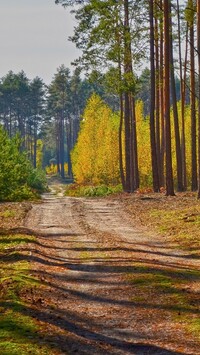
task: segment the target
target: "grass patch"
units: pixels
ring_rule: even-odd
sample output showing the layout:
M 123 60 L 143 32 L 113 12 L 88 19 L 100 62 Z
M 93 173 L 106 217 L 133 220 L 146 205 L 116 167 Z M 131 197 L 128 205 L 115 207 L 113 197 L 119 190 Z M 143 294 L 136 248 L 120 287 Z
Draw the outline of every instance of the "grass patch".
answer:
M 29 264 L 26 255 L 21 254 L 20 246 L 35 242 L 35 238 L 31 236 L 17 235 L 0 235 L 0 254 L 1 258 L 0 265 L 0 330 L 0 353 L 4 355 L 25 355 L 29 354 L 38 355 L 54 355 L 59 353 L 45 343 L 40 334 L 40 330 L 34 319 L 28 313 L 28 309 L 30 309 L 31 305 L 22 300 L 20 296 L 23 292 L 28 292 L 29 289 L 40 285 L 39 281 L 30 275 Z
M 177 193 L 175 197 L 167 197 L 162 194 L 145 194 L 147 195 L 138 194 L 124 201 L 125 207 L 132 217 L 139 223 L 148 227 L 148 230 L 152 232 L 157 232 L 167 238 L 168 242 L 172 242 L 175 246 L 177 248 L 188 250 L 189 252 L 200 256 L 200 234 L 199 230 L 200 222 L 200 205 L 199 200 L 196 199 L 196 194 L 187 192 L 188 193 Z
M 200 218 L 200 210 L 197 212 L 193 207 L 189 207 L 183 210 L 181 209 L 173 211 L 166 210 L 162 209 L 158 211 L 154 210 L 150 212 L 150 216 L 152 219 L 152 223 L 157 223 L 157 230 L 162 233 L 168 236 L 171 236 L 174 241 L 179 243 L 182 247 L 192 249 L 200 248 L 200 236 L 199 232 Z
M 16 216 L 16 212 L 13 210 L 6 210 L 2 212 L 0 212 L 0 217 L 7 218 L 12 218 Z
M 127 279 L 134 286 L 134 293 L 132 299 L 132 301 L 136 303 L 140 306 L 155 309 L 159 308 L 161 312 L 170 312 L 172 319 L 182 322 L 186 330 L 196 336 L 200 334 L 200 319 L 199 315 L 200 303 L 200 298 L 198 293 L 193 290 L 192 285 L 196 283 L 199 284 L 200 280 L 200 271 L 194 270 L 171 268 L 162 268 L 152 265 L 153 266 L 137 263 L 139 264 L 134 264 L 134 272 L 127 275 Z
M 75 184 L 72 184 L 68 185 L 65 193 L 67 196 L 82 197 L 101 197 L 122 192 L 122 187 L 121 185 L 111 186 L 104 185 L 94 186 L 83 185 Z

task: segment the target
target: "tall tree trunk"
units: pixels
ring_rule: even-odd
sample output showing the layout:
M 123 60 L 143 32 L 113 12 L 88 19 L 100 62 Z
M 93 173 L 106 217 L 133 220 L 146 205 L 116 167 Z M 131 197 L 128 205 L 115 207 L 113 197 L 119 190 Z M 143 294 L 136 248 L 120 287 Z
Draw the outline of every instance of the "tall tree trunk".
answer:
M 197 47 L 198 65 L 198 199 L 200 199 L 200 0 L 197 0 Z
M 122 45 L 121 40 L 121 36 L 118 29 L 118 27 L 117 25 L 115 32 L 115 39 L 118 45 L 118 65 L 119 85 L 118 89 L 119 95 L 120 115 L 119 134 L 119 162 L 120 176 L 122 185 L 124 192 L 126 189 L 126 185 L 124 172 L 123 155 L 123 145 L 122 140 L 123 132 L 124 114 L 124 110 L 123 95 L 121 91 L 120 83 L 122 82 L 122 68 L 121 49 Z
M 159 179 L 159 187 L 161 187 L 161 173 L 160 169 L 161 165 L 160 163 L 161 153 L 160 144 L 161 146 L 160 131 L 161 130 L 160 123 L 160 92 L 161 84 L 159 80 L 160 67 L 159 64 L 159 41 L 158 20 L 158 15 L 156 14 L 155 23 L 155 83 L 156 87 L 155 92 L 155 115 L 156 115 L 155 119 L 156 129 L 155 127 L 156 142 L 157 160 Z M 158 3 L 155 4 L 156 7 L 156 13 L 158 8 Z
M 179 121 L 178 116 L 177 101 L 176 88 L 175 81 L 174 68 L 173 47 L 172 25 L 171 17 L 170 18 L 170 30 L 171 28 L 170 35 L 170 67 L 171 87 L 171 92 L 173 107 L 174 124 L 175 138 L 176 156 L 177 176 L 177 189 L 179 192 L 184 190 L 183 186 L 182 169 L 182 160 L 181 147 L 180 138 Z
M 164 3 L 164 57 L 165 73 L 164 78 L 165 76 L 164 85 L 164 101 L 165 123 L 165 130 L 166 152 L 166 195 L 174 196 L 174 189 L 173 176 L 172 163 L 171 140 L 171 134 L 170 111 L 170 79 L 169 81 L 170 73 L 170 60 L 169 62 L 170 54 L 170 15 L 171 17 L 170 10 L 170 4 L 171 4 L 170 0 L 165 0 Z
M 60 167 L 61 165 L 60 172 L 61 176 L 64 180 L 65 175 L 64 166 L 64 121 L 63 112 L 61 113 L 60 122 L 59 129 L 60 143 L 59 141 L 60 145 Z
M 72 148 L 74 141 L 73 133 L 72 120 L 69 119 L 67 123 L 66 124 L 67 142 L 67 154 L 68 170 L 68 174 L 69 178 L 73 178 L 72 170 L 71 153 Z
M 60 174 L 60 135 L 59 131 L 60 133 L 59 123 L 59 119 L 57 116 L 56 125 L 56 156 L 57 170 L 57 174 Z
M 154 2 L 155 1 L 151 0 L 149 2 L 149 7 L 150 29 L 150 55 L 151 77 L 151 95 L 150 116 L 150 130 L 151 152 L 152 169 L 153 183 L 153 188 L 154 192 L 159 192 L 160 185 L 159 184 L 158 164 L 157 159 L 156 139 L 155 132 L 155 86 L 156 88 L 155 81 L 155 66 L 154 45 L 154 18 L 153 14 Z
M 139 188 L 139 176 L 138 157 L 137 138 L 136 116 L 135 109 L 135 100 L 133 95 L 132 94 L 130 98 L 131 112 L 131 123 L 132 139 L 133 145 L 132 143 L 133 150 L 132 159 L 133 157 L 132 167 L 133 165 L 133 170 L 132 174 L 133 178 L 133 191 Z
M 196 101 L 195 94 L 195 63 L 194 42 L 194 24 L 192 23 L 190 27 L 190 95 L 191 117 L 191 152 L 192 172 L 191 190 L 196 192 L 197 188 L 197 151 L 196 138 L 197 134 L 196 129 L 196 110 L 195 99 Z
M 129 0 L 124 0 L 124 73 L 126 85 L 125 89 L 124 98 L 124 114 L 125 136 L 125 154 L 126 172 L 125 176 L 126 178 L 125 182 L 126 188 L 126 192 L 132 192 L 132 184 L 131 182 L 133 179 L 131 167 L 131 158 L 132 160 L 131 151 L 131 117 L 130 96 L 128 86 L 127 78 L 129 78 L 132 72 L 131 67 L 132 69 L 131 43 L 130 38 L 129 15 Z
M 37 166 L 37 127 L 35 122 L 34 125 L 34 130 L 33 145 L 33 165 L 35 169 Z
M 123 97 L 121 93 L 120 96 L 120 117 L 119 134 L 119 159 L 120 175 L 123 189 L 124 191 L 126 187 L 125 182 L 124 170 L 123 161 L 123 146 L 122 141 L 123 123 L 123 114 L 124 110 L 123 103 Z
M 163 26 L 163 15 L 161 15 L 160 18 L 160 61 L 159 80 L 160 100 L 160 107 L 161 127 L 161 134 L 160 155 L 160 170 L 159 168 L 160 176 L 160 185 L 164 187 L 164 163 L 165 143 L 165 129 L 164 108 L 164 47 Z M 163 0 L 160 0 L 160 9 L 163 10 Z
M 182 170 L 182 178 L 183 190 L 186 190 L 187 186 L 186 175 L 186 158 L 185 137 L 185 88 L 185 82 L 183 78 L 182 63 L 182 56 L 181 51 L 182 53 L 181 46 L 181 34 L 180 13 L 180 9 L 179 0 L 177 0 L 177 10 L 178 30 L 178 46 L 179 60 L 180 68 L 179 66 L 180 78 L 180 88 L 181 108 L 181 150 Z M 186 49 L 185 54 L 186 58 L 185 62 L 187 62 L 187 42 L 188 44 L 187 38 L 187 34 L 188 30 L 187 29 L 186 36 Z
M 186 93 L 186 89 L 187 71 L 188 51 L 188 25 L 187 23 L 186 40 L 186 47 L 185 52 L 184 69 L 183 77 L 182 90 L 182 95 L 183 99 L 182 104 L 182 143 L 181 141 L 182 147 L 182 152 L 183 170 L 183 178 L 185 191 L 187 188 L 187 180 L 186 161 L 186 148 L 185 129 L 185 107 Z

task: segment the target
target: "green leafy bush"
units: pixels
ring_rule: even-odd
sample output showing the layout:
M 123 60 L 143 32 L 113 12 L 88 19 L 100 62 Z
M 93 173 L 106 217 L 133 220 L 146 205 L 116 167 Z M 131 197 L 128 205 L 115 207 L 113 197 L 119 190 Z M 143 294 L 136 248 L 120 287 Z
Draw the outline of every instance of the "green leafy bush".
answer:
M 28 177 L 27 182 L 28 186 L 38 191 L 38 192 L 42 192 L 46 190 L 47 189 L 47 185 L 46 176 L 44 171 L 40 169 L 32 169 Z
M 6 132 L 0 127 L 0 201 L 20 201 L 26 199 L 31 199 L 36 197 L 37 193 L 44 190 L 46 186 L 45 180 L 43 174 L 37 170 L 34 170 L 25 152 L 21 152 L 20 146 L 22 141 L 18 135 L 12 138 L 9 138 Z

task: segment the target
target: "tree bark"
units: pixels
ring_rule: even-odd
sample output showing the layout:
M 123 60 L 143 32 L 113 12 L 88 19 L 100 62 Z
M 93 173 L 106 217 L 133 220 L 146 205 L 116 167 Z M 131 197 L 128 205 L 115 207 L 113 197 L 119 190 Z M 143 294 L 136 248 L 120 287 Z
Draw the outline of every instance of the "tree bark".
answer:
M 175 81 L 174 68 L 173 47 L 172 26 L 171 16 L 170 19 L 170 30 L 171 28 L 170 35 L 170 67 L 171 87 L 171 92 L 173 107 L 174 124 L 175 138 L 176 156 L 177 176 L 177 189 L 179 192 L 184 190 L 183 186 L 182 169 L 182 160 L 181 147 L 180 138 L 179 121 L 178 116 L 177 101 L 176 88 Z
M 182 66 L 181 41 L 181 34 L 180 13 L 180 9 L 179 0 L 177 0 L 177 9 L 178 29 L 178 47 L 179 59 L 180 67 L 179 65 L 180 79 L 180 88 L 181 108 L 181 150 L 182 170 L 182 178 L 183 190 L 186 190 L 187 186 L 186 173 L 186 158 L 185 137 L 185 116 L 184 118 L 185 112 L 185 84 L 183 76 Z M 187 62 L 187 37 L 188 29 L 186 32 L 186 39 L 185 62 Z
M 155 92 L 155 116 L 156 114 L 155 121 L 156 129 L 155 127 L 156 142 L 157 160 L 159 179 L 159 187 L 161 187 L 161 161 L 160 163 L 161 155 L 161 142 L 160 135 L 161 131 L 160 118 L 160 94 L 161 84 L 159 80 L 160 67 L 159 64 L 159 38 L 158 23 L 158 19 L 156 15 L 155 22 L 155 72 L 156 70 L 155 77 L 155 83 L 156 87 Z M 156 10 L 158 9 L 158 5 L 156 2 L 155 7 L 156 5 Z
M 124 0 L 124 76 L 125 82 L 124 105 L 124 113 L 125 135 L 125 159 L 126 165 L 125 170 L 126 168 L 125 181 L 125 188 L 126 192 L 132 192 L 132 181 L 133 179 L 131 167 L 131 158 L 132 160 L 131 151 L 131 115 L 130 98 L 129 87 L 128 89 L 129 84 L 128 82 L 129 78 L 132 73 L 132 67 L 131 44 L 130 36 L 129 17 L 129 0 Z
M 122 140 L 123 122 L 123 109 L 124 111 L 123 104 L 123 97 L 121 93 L 120 96 L 120 117 L 119 134 L 119 159 L 120 175 L 123 189 L 124 191 L 126 187 L 125 182 L 124 170 L 123 161 L 123 155 Z
M 198 65 L 198 194 L 197 196 L 199 200 L 200 198 L 200 0 L 197 0 L 197 47 Z
M 166 152 L 166 195 L 174 196 L 174 190 L 173 175 L 172 164 L 171 141 L 171 134 L 170 111 L 170 79 L 169 81 L 170 73 L 170 60 L 169 62 L 170 54 L 170 15 L 171 17 L 170 10 L 170 0 L 165 0 L 164 3 L 164 64 L 165 68 L 164 73 L 165 73 L 164 78 L 165 76 L 164 85 L 164 101 L 165 123 L 165 130 Z
M 154 19 L 153 12 L 154 2 L 155 1 L 151 0 L 149 2 L 149 8 L 150 30 L 150 55 L 151 77 L 151 94 L 150 115 L 150 131 L 151 153 L 152 168 L 153 184 L 153 188 L 154 192 L 159 192 L 160 190 L 159 177 L 158 169 L 157 152 L 156 145 L 155 124 L 155 90 L 156 86 L 155 81 L 155 66 L 154 45 Z
M 160 101 L 160 107 L 161 127 L 161 134 L 160 155 L 160 170 L 159 168 L 160 176 L 160 184 L 163 188 L 164 186 L 164 164 L 165 144 L 165 130 L 164 109 L 164 48 L 163 27 L 163 16 L 160 16 L 160 60 L 159 81 Z M 163 0 L 160 0 L 160 9 L 163 10 Z
M 194 24 L 192 23 L 189 30 L 190 34 L 190 95 L 191 117 L 191 155 L 192 171 L 191 186 L 191 190 L 196 192 L 197 188 L 197 148 L 196 139 L 197 135 L 196 128 L 196 110 L 195 99 L 196 101 L 195 94 L 195 63 L 194 42 Z

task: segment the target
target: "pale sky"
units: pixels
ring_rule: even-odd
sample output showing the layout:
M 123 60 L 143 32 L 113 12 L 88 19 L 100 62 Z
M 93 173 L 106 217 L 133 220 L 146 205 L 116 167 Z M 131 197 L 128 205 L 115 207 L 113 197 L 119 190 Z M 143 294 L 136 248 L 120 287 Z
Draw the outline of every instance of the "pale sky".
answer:
M 41 77 L 47 84 L 49 84 L 58 67 L 63 64 L 73 70 L 69 63 L 79 57 L 79 53 L 74 44 L 68 41 L 68 36 L 73 35 L 73 29 L 76 23 L 69 11 L 65 9 L 60 5 L 55 5 L 55 0 L 0 0 L 0 77 L 4 76 L 10 69 L 17 73 L 23 69 L 30 79 L 37 76 Z

